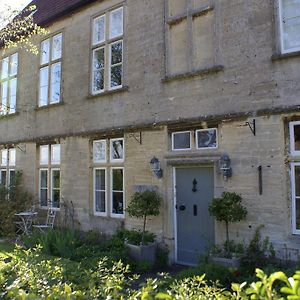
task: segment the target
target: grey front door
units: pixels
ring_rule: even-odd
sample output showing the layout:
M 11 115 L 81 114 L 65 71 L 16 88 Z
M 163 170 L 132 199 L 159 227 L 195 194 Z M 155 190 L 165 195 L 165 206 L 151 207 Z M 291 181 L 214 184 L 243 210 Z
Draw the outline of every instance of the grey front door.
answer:
M 176 203 L 177 237 L 177 262 L 192 265 L 198 263 L 200 256 L 204 254 L 214 243 L 214 220 L 209 214 L 208 208 L 214 194 L 214 171 L 213 167 L 196 167 L 192 168 L 176 168 Z

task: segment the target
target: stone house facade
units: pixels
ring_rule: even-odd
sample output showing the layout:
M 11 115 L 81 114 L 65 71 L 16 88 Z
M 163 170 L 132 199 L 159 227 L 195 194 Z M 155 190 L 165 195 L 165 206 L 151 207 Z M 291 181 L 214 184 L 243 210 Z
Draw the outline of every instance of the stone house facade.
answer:
M 208 215 L 207 206 L 213 197 L 219 197 L 224 190 L 240 193 L 248 212 L 246 221 L 229 226 L 232 239 L 248 242 L 258 225 L 264 224 L 263 235 L 269 237 L 279 257 L 297 260 L 300 254 L 300 144 L 300 67 L 300 0 L 245 1 L 211 0 L 134 0 L 70 1 L 56 0 L 48 8 L 45 0 L 37 0 L 36 21 L 50 30 L 48 36 L 36 38 L 35 42 L 40 44 L 40 54 L 35 56 L 21 49 L 1 50 L 1 115 L 0 122 L 1 164 L 1 182 L 8 185 L 14 170 L 22 170 L 25 187 L 34 194 L 42 210 L 51 205 L 61 212 L 63 203 L 73 203 L 76 220 L 83 230 L 95 229 L 110 235 L 119 228 L 140 229 L 142 223 L 126 215 L 126 206 L 135 190 L 148 187 L 157 189 L 164 199 L 160 216 L 149 220 L 149 231 L 155 232 L 159 241 L 169 246 L 171 261 L 191 263 L 211 245 L 223 242 L 225 235 L 224 225 L 213 221 Z M 226 179 L 219 168 L 219 159 L 225 152 L 231 159 L 232 176 Z M 159 160 L 162 173 L 161 179 L 150 170 L 149 162 L 154 156 Z

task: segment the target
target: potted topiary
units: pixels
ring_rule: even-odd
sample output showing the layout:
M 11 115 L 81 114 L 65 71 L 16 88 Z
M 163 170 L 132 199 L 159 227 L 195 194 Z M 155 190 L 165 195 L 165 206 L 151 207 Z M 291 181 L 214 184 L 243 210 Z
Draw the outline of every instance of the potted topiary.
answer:
M 212 261 L 218 262 L 224 265 L 229 266 L 237 267 L 239 264 L 239 259 L 235 257 L 231 251 L 230 247 L 231 243 L 229 237 L 229 223 L 233 223 L 241 221 L 245 219 L 247 214 L 247 209 L 242 206 L 242 197 L 235 193 L 228 192 L 224 192 L 221 198 L 217 198 L 213 199 L 209 207 L 209 213 L 216 218 L 217 221 L 221 222 L 225 222 L 226 230 L 226 241 L 219 254 L 223 257 L 212 257 Z
M 137 192 L 132 196 L 131 201 L 126 210 L 126 211 L 131 217 L 135 217 L 143 220 L 143 227 L 141 239 L 141 243 L 138 245 L 131 244 L 129 240 L 126 243 L 130 251 L 131 256 L 135 259 L 139 261 L 148 261 L 154 263 L 155 259 L 156 249 L 156 244 L 155 242 L 148 244 L 145 242 L 146 230 L 146 224 L 148 216 L 155 216 L 159 215 L 159 209 L 161 201 L 161 197 L 154 191 L 146 190 L 142 192 Z

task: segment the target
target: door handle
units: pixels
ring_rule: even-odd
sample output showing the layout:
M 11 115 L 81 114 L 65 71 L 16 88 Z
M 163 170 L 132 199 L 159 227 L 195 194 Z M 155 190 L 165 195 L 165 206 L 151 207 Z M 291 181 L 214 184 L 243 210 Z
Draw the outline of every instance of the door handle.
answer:
M 186 209 L 185 205 L 180 205 L 179 208 L 180 211 L 184 211 Z
M 194 216 L 197 216 L 198 213 L 197 209 L 197 205 L 194 205 L 193 208 L 193 212 Z

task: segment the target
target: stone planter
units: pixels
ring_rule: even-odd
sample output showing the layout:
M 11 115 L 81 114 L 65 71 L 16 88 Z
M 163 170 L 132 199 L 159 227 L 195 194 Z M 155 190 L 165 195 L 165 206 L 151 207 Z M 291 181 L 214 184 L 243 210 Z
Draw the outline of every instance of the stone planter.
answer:
M 141 262 L 141 261 L 145 261 L 149 262 L 153 264 L 155 263 L 156 255 L 157 245 L 155 242 L 147 245 L 135 245 L 127 243 L 125 243 L 129 250 L 130 257 L 135 260 Z
M 234 258 L 228 258 L 212 256 L 211 255 L 210 259 L 211 262 L 230 268 L 239 268 L 240 266 L 240 258 L 232 257 Z

